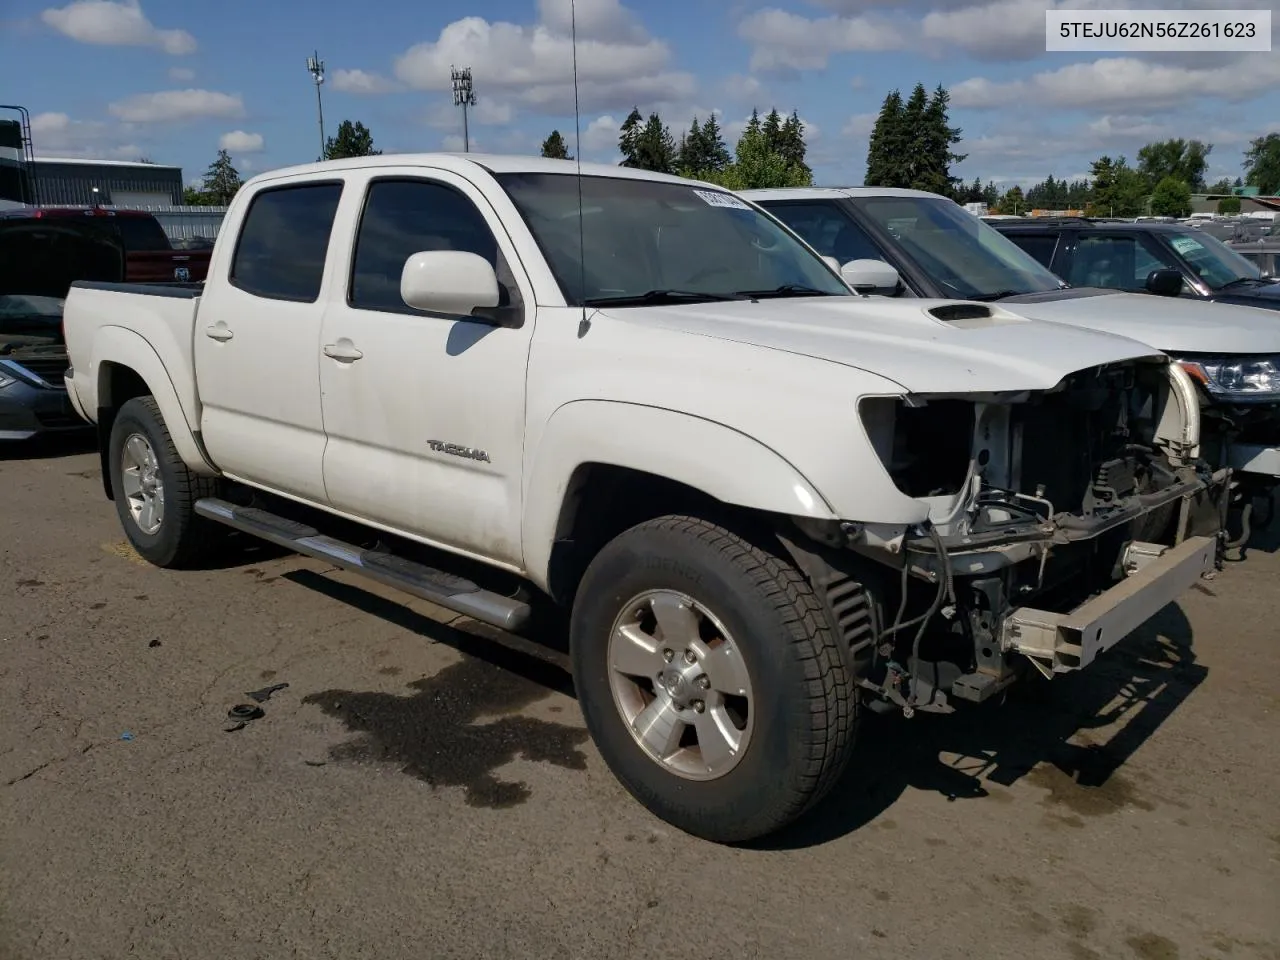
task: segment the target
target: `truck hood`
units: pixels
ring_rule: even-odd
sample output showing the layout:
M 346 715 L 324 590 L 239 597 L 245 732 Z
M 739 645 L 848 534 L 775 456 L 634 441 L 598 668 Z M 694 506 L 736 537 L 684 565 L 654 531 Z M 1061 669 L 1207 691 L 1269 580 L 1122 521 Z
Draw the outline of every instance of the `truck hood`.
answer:
M 1280 353 L 1280 316 L 1269 310 L 1197 300 L 1085 288 L 1068 289 L 1006 298 L 999 303 L 1023 316 L 1113 333 L 1147 343 L 1168 354 L 1191 353 L 1244 354 Z
M 1134 358 L 1158 356 L 1160 351 L 1130 339 L 1054 323 L 1031 321 L 998 305 L 947 300 L 868 298 L 850 296 L 776 299 L 667 306 L 604 309 L 603 313 L 619 322 L 664 329 L 814 357 L 858 368 L 892 381 L 913 393 L 938 393 L 1039 390 L 1052 388 L 1068 375 L 1079 370 Z M 990 316 L 946 321 L 929 312 L 956 306 L 968 307 Z

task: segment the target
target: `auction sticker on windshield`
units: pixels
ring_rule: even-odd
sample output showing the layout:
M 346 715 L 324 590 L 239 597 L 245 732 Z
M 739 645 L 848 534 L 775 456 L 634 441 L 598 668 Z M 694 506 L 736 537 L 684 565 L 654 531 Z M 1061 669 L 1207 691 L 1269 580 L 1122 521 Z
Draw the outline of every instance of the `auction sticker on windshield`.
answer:
M 1185 237 L 1175 237 L 1170 239 L 1170 243 L 1174 250 L 1180 254 L 1185 256 L 1200 249 L 1202 245 L 1193 238 Z
M 710 205 L 727 208 L 751 210 L 748 204 L 731 194 L 720 191 L 696 190 L 692 191 Z
M 1272 51 L 1272 11 L 1267 9 L 1094 10 L 1079 9 L 1051 9 L 1046 11 L 1046 51 L 1071 52 L 1155 52 Z

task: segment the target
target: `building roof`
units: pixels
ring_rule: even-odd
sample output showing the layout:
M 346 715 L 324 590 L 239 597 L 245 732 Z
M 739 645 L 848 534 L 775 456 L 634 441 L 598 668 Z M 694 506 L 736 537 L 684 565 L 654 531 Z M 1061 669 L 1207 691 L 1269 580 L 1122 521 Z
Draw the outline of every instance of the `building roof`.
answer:
M 133 161 L 107 160 L 91 158 L 61 158 L 37 156 L 33 159 L 36 164 L 65 164 L 120 167 L 150 169 L 181 170 L 181 166 Z

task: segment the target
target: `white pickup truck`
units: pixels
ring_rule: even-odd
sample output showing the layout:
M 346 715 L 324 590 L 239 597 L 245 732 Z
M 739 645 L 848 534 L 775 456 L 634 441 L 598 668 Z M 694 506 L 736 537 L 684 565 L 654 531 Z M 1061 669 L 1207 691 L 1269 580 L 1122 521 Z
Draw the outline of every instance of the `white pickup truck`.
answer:
M 105 482 L 131 544 L 151 563 L 177 567 L 202 560 L 225 527 L 264 538 L 510 631 L 529 629 L 532 608 L 548 599 L 570 610 L 571 659 L 586 724 L 605 761 L 630 792 L 660 817 L 696 835 L 724 842 L 761 836 L 797 817 L 830 787 L 848 757 L 860 706 L 951 713 L 960 701 L 984 701 L 1033 666 L 1046 676 L 1084 668 L 1217 563 L 1223 486 L 1199 458 L 1199 405 L 1188 373 L 1151 348 L 1120 337 L 1025 319 L 998 306 L 943 300 L 893 301 L 854 294 L 824 260 L 772 219 L 718 187 L 641 171 L 527 158 L 403 154 L 338 161 L 265 173 L 244 185 L 227 212 L 203 287 L 77 283 L 65 304 L 70 396 L 99 433 Z
M 740 194 L 778 218 L 824 255 L 834 258 L 854 288 L 887 296 L 930 297 L 949 296 L 1001 304 L 1023 316 L 1115 333 L 1148 343 L 1178 360 L 1196 381 L 1202 407 L 1204 457 L 1214 466 L 1232 468 L 1242 528 L 1237 542 L 1247 541 L 1254 500 L 1269 503 L 1280 480 L 1280 316 L 1270 309 L 1177 298 L 1183 276 L 1133 244 L 1106 246 L 1113 254 L 1128 253 L 1128 265 L 1116 265 L 1151 285 L 1172 285 L 1172 296 L 1156 297 L 1096 287 L 1070 287 L 1018 245 L 946 197 L 923 191 L 878 187 L 747 190 Z

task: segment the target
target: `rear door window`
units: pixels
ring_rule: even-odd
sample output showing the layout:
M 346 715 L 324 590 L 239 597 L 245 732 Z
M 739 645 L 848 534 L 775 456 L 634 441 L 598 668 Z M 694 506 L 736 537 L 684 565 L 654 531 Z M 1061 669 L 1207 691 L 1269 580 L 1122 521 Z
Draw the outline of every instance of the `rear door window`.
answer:
M 248 293 L 264 298 L 306 302 L 313 302 L 319 297 L 329 240 L 342 188 L 342 183 L 326 182 L 262 190 L 252 199 L 239 235 L 230 275 L 230 283 Z
M 1143 292 L 1150 272 L 1165 268 L 1179 270 L 1178 265 L 1169 254 L 1139 235 L 1090 233 L 1081 235 L 1077 242 L 1067 281 L 1074 286 L 1120 289 L 1133 292 Z

